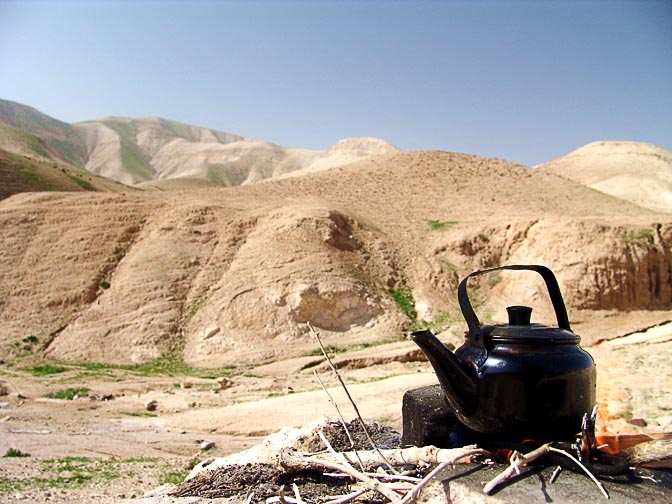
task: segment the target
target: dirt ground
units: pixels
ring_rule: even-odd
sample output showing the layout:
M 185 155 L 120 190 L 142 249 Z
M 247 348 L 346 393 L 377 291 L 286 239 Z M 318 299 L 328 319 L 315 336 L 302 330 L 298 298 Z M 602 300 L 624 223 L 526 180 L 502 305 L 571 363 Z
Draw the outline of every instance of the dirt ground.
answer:
M 195 463 L 209 457 L 220 457 L 255 445 L 266 435 L 289 426 L 302 426 L 335 415 L 334 409 L 312 372 L 316 370 L 348 419 L 355 416 L 346 398 L 320 357 L 305 357 L 235 371 L 223 387 L 216 379 L 190 376 L 147 376 L 113 367 L 94 370 L 65 365 L 64 371 L 34 377 L 35 367 L 0 365 L 0 385 L 5 395 L 0 396 L 0 453 L 0 500 L 4 502 L 118 502 L 140 496 L 165 483 L 179 483 Z M 588 348 L 598 365 L 598 397 L 603 414 L 597 428 L 614 432 L 672 432 L 672 372 L 666 363 L 672 351 L 672 326 L 668 324 L 647 333 L 613 340 Z M 433 372 L 410 342 L 399 342 L 334 355 L 334 359 L 364 417 L 401 430 L 401 398 L 406 390 L 436 382 Z M 57 399 L 46 397 L 70 390 L 80 392 L 71 399 Z

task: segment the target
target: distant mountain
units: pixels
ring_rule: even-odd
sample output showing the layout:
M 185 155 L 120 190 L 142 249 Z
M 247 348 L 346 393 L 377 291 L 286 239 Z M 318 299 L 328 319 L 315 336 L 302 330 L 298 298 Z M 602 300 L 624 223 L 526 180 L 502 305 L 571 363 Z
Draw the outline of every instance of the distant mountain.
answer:
M 653 210 L 672 212 L 672 152 L 652 144 L 640 142 L 616 141 L 602 141 L 588 144 L 560 157 L 541 165 L 539 169 L 577 181 L 592 188 Z
M 12 169 L 5 163 L 3 173 L 17 173 L 16 166 L 26 156 L 36 162 L 65 163 L 67 170 L 78 168 L 126 184 L 142 188 L 175 189 L 216 186 L 225 187 L 245 185 L 267 179 L 303 175 L 342 166 L 368 157 L 396 153 L 398 149 L 386 141 L 375 138 L 347 138 L 324 150 L 314 150 L 284 147 L 273 143 L 156 117 L 142 118 L 109 117 L 77 123 L 71 125 L 50 117 L 28 106 L 0 99 L 0 149 L 20 157 L 13 159 Z M 565 177 L 600 191 L 650 209 L 672 212 L 672 152 L 654 145 L 640 142 L 604 141 L 588 144 L 536 168 Z M 16 183 L 21 186 L 37 165 L 29 163 Z M 58 173 L 41 170 L 37 178 Z M 49 182 L 50 187 L 61 188 L 60 183 Z M 42 181 L 31 186 L 38 188 L 45 185 Z M 65 178 L 66 188 L 73 180 Z
M 396 152 L 397 148 L 383 140 L 371 138 L 345 139 L 324 151 L 290 148 L 233 134 L 154 117 L 135 119 L 120 117 L 110 117 L 68 125 L 22 104 L 0 100 L 0 147 L 10 152 L 66 162 L 73 165 L 126 184 L 161 187 L 182 187 L 195 185 L 234 186 L 301 171 L 315 172 L 373 155 Z
M 0 149 L 0 200 L 20 192 L 66 191 L 71 192 L 86 191 L 121 192 L 133 189 L 116 181 L 90 173 L 82 168 L 78 168 L 61 162 L 56 162 L 47 159 L 17 154 Z
M 50 159 L 59 159 L 75 166 L 83 167 L 85 163 L 85 149 L 80 137 L 76 133 L 71 125 L 57 120 L 30 107 L 9 101 L 0 99 L 0 148 L 12 153 L 23 154 L 31 154 Z

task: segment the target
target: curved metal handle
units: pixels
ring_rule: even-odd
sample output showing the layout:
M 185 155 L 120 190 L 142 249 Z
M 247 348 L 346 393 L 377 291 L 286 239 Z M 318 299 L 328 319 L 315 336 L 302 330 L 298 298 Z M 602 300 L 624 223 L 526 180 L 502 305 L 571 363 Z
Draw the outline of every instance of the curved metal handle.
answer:
M 484 269 L 470 274 L 461 281 L 458 288 L 458 299 L 460 307 L 469 329 L 468 337 L 471 343 L 477 346 L 483 347 L 483 341 L 480 321 L 476 315 L 471 305 L 467 292 L 467 282 L 469 278 L 482 274 L 502 270 L 530 270 L 539 273 L 545 281 L 552 304 L 553 305 L 559 327 L 568 331 L 572 332 L 569 322 L 566 308 L 559 287 L 556 277 L 550 269 L 544 266 L 538 265 L 510 265 Z

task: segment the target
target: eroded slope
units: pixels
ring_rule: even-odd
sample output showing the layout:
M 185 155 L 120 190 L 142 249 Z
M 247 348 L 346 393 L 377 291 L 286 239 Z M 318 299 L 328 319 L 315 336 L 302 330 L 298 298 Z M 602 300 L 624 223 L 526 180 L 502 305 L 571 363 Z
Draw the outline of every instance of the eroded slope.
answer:
M 314 348 L 303 322 L 311 320 L 331 345 L 398 338 L 413 324 L 414 314 L 397 302 L 402 298 L 411 303 L 417 317 L 443 328 L 461 324 L 454 297 L 458 279 L 475 269 L 507 263 L 543 263 L 555 270 L 574 319 L 586 311 L 648 310 L 650 323 L 669 317 L 672 290 L 670 249 L 672 223 L 667 216 L 632 205 L 554 175 L 498 160 L 434 151 L 421 151 L 380 156 L 318 173 L 233 188 L 115 195 L 29 194 L 12 197 L 0 204 L 0 319 L 3 347 L 17 352 L 23 338 L 35 335 L 50 357 L 74 361 L 136 362 L 151 359 L 170 351 L 182 351 L 188 363 L 211 366 L 245 362 L 261 362 L 305 354 Z M 541 304 L 539 315 L 545 318 L 543 286 L 535 278 L 523 279 L 503 275 L 473 284 L 474 293 L 485 316 L 497 318 L 506 302 Z

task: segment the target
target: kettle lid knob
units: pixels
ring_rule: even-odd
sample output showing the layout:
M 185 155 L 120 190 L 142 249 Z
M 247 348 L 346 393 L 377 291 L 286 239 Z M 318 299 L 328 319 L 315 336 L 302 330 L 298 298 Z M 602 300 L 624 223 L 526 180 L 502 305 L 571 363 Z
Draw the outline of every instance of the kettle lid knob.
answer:
M 509 325 L 520 326 L 529 326 L 531 319 L 532 308 L 527 306 L 515 305 L 517 306 L 510 306 L 506 308 L 508 314 L 509 320 Z

